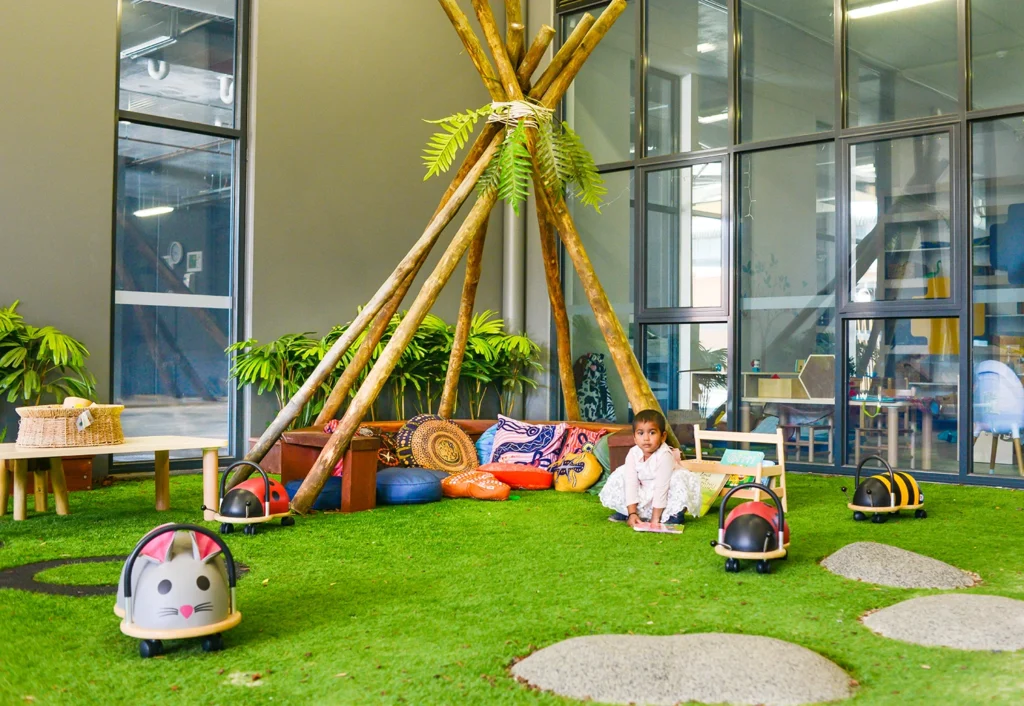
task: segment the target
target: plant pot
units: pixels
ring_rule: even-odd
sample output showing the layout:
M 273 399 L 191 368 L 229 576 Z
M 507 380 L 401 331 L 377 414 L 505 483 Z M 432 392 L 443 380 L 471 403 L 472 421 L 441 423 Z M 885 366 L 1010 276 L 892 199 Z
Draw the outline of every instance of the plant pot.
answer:
M 281 441 L 278 440 L 259 464 L 266 473 L 273 475 L 281 475 Z M 248 448 L 251 450 L 259 440 L 259 437 L 250 437 Z

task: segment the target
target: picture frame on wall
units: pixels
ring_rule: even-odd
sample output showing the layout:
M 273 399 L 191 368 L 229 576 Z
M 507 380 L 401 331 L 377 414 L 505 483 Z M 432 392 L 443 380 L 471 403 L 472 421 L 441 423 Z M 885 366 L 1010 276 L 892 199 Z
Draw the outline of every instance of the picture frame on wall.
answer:
M 202 272 L 203 266 L 203 255 L 202 251 L 191 251 L 187 253 L 186 272 L 191 273 L 198 272 Z

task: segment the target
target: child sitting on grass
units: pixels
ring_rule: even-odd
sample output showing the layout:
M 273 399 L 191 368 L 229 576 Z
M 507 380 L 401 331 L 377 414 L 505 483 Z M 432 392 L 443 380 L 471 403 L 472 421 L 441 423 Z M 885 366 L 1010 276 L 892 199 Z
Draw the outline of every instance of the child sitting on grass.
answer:
M 694 517 L 699 511 L 701 500 L 700 478 L 697 474 L 677 468 L 677 458 L 665 441 L 667 424 L 664 416 L 658 410 L 643 410 L 636 414 L 633 421 L 634 446 L 628 453 L 624 464 L 611 474 L 599 497 L 603 505 L 616 512 L 610 519 L 614 521 L 625 521 L 632 527 L 641 522 L 682 524 L 684 511 L 688 509 Z

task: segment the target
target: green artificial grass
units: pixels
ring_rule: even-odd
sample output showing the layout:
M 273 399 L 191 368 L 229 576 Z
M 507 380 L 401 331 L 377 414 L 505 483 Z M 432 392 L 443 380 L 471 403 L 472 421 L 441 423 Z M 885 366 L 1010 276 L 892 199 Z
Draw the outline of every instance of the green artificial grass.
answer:
M 35 579 L 40 582 L 56 584 L 83 585 L 115 585 L 118 581 L 123 562 L 98 562 L 85 564 L 71 564 L 44 570 L 35 575 Z
M 719 631 L 766 635 L 798 643 L 835 661 L 859 683 L 853 704 L 941 704 L 1020 703 L 1024 697 L 1024 653 L 990 653 L 919 647 L 877 637 L 857 621 L 864 612 L 935 591 L 902 590 L 854 582 L 827 573 L 817 561 L 851 541 L 880 541 L 922 553 L 980 574 L 985 583 L 969 591 L 1024 599 L 1024 493 L 1003 490 L 926 485 L 928 520 L 901 517 L 880 525 L 853 522 L 839 489 L 848 479 L 790 475 L 791 558 L 765 577 L 746 564 L 741 574 L 726 574 L 708 542 L 715 537 L 717 516 L 689 522 L 682 536 L 641 534 L 607 521 L 608 512 L 590 495 L 519 491 L 520 499 L 497 504 L 464 500 L 343 515 L 329 513 L 300 518 L 292 528 L 264 524 L 254 538 L 235 533 L 226 538 L 238 560 L 252 567 L 237 589 L 243 623 L 225 635 L 226 651 L 204 654 L 197 640 L 169 643 L 166 657 L 142 660 L 136 642 L 119 632 L 110 597 L 70 598 L 0 589 L 0 703 L 346 704 L 387 703 L 434 704 L 565 704 L 568 700 L 528 689 L 508 676 L 509 664 L 539 648 L 573 636 L 604 633 L 665 634 Z M 71 497 L 72 516 L 33 514 L 23 523 L 0 517 L 0 568 L 55 558 L 127 554 L 146 531 L 167 521 L 194 522 L 200 519 L 201 480 L 191 476 L 172 478 L 172 511 L 154 512 L 152 482 L 127 482 Z M 116 576 L 110 565 L 62 569 L 60 577 Z M 745 655 L 736 654 L 737 669 L 745 669 Z

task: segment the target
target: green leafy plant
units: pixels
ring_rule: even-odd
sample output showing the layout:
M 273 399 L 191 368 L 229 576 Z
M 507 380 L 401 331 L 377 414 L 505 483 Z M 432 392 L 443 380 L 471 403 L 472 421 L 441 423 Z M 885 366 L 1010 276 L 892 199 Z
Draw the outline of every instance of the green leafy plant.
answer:
M 501 337 L 497 343 L 496 377 L 499 384 L 499 407 L 502 414 L 510 417 L 513 413 L 516 396 L 524 391 L 526 386 L 536 390 L 537 382 L 531 375 L 544 369 L 539 361 L 540 347 L 524 334 L 506 334 Z
M 509 203 L 518 215 L 520 205 L 526 200 L 532 175 L 532 164 L 528 147 L 532 135 L 542 180 L 547 188 L 578 200 L 599 212 L 602 199 L 608 192 L 593 160 L 580 138 L 565 122 L 555 123 L 552 119 L 552 111 L 530 101 L 494 102 L 481 108 L 426 122 L 441 125 L 444 131 L 432 134 L 423 154 L 424 166 L 428 169 L 424 180 L 450 169 L 458 150 L 464 146 L 480 118 L 486 116 L 506 124 L 505 138 L 477 184 L 481 194 L 496 189 L 499 197 Z
M 96 380 L 86 368 L 86 361 L 90 354 L 84 344 L 52 326 L 37 327 L 26 323 L 17 310 L 20 302 L 16 301 L 10 306 L 0 309 L 0 394 L 5 394 L 8 404 L 20 400 L 32 405 L 38 405 L 46 398 L 54 398 L 58 403 L 68 396 L 92 397 L 96 393 Z

